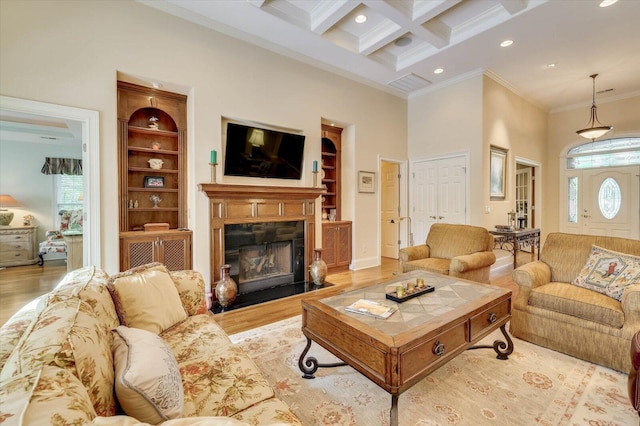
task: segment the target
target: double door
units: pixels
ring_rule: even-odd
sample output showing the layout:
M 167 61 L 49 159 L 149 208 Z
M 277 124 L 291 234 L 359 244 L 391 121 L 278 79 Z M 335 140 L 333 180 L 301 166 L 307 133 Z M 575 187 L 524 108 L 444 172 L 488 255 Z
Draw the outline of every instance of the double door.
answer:
M 415 244 L 421 244 L 425 241 L 432 224 L 439 223 L 462 224 L 466 223 L 467 201 L 466 193 L 467 179 L 466 156 L 457 156 L 448 158 L 415 162 L 413 166 L 411 218 L 412 216 L 414 238 Z
M 121 243 L 121 262 L 120 269 L 124 271 L 134 267 L 140 266 L 154 262 L 159 262 L 164 264 L 168 270 L 175 271 L 180 270 L 191 269 L 191 245 L 192 231 L 185 231 L 169 230 L 171 231 L 151 232 L 123 232 L 120 237 Z

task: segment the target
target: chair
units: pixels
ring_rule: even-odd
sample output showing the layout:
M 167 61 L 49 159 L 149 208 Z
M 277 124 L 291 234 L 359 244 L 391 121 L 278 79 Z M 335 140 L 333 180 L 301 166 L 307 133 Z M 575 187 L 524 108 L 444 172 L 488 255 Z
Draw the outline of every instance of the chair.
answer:
M 81 235 L 83 231 L 83 212 L 81 208 L 77 210 L 61 210 L 59 213 L 59 229 L 47 231 L 46 236 L 46 240 L 40 243 L 38 256 L 39 256 L 39 266 L 43 266 L 44 262 L 43 256 L 49 253 L 67 253 L 67 245 L 64 238 L 64 235 Z
M 640 330 L 634 336 L 631 343 L 631 349 L 630 351 L 632 366 L 628 379 L 628 383 L 629 397 L 634 408 L 640 416 L 640 375 L 637 370 L 640 370 Z
M 484 228 L 476 226 L 438 223 L 431 226 L 425 244 L 406 248 L 400 250 L 400 259 L 403 273 L 415 270 L 424 270 L 480 282 L 489 282 L 490 267 L 496 262 L 496 257 L 493 251 L 493 236 Z

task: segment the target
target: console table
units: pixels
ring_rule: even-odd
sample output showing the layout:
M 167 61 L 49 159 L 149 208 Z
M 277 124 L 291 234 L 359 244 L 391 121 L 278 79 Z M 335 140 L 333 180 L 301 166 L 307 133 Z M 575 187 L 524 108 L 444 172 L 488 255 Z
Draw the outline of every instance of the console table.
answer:
M 526 229 L 508 230 L 489 230 L 491 234 L 501 238 L 495 238 L 494 243 L 494 248 L 499 248 L 511 252 L 513 255 L 513 264 L 514 270 L 517 266 L 517 252 L 526 247 L 532 247 L 532 256 L 534 255 L 537 247 L 537 255 L 539 260 L 540 248 L 540 228 L 524 228 Z

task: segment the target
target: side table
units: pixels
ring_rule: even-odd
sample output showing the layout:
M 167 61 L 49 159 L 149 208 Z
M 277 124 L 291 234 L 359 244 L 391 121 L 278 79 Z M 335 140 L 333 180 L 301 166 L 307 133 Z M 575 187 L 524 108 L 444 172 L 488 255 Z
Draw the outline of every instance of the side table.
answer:
M 27 265 L 38 263 L 36 236 L 37 226 L 17 226 L 15 227 L 0 227 L 0 267 Z
M 540 250 L 540 228 L 524 228 L 526 229 L 508 230 L 491 230 L 489 231 L 492 235 L 502 237 L 494 240 L 494 248 L 498 247 L 503 250 L 507 250 L 513 254 L 513 264 L 514 270 L 517 266 L 517 252 L 521 250 L 525 247 L 532 247 L 532 255 L 534 255 L 537 247 L 537 257 L 539 260 Z

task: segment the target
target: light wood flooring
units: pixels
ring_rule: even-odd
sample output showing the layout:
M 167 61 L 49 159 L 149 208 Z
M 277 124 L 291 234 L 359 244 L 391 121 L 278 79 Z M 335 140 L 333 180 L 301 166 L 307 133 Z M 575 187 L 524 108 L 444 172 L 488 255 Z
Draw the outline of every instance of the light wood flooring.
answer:
M 227 312 L 216 315 L 216 320 L 229 335 L 298 315 L 302 312 L 300 303 L 302 299 L 312 297 L 326 297 L 337 293 L 359 288 L 378 282 L 390 279 L 400 271 L 399 261 L 391 259 L 383 258 L 381 266 L 354 271 L 347 270 L 330 273 L 327 279 L 333 286 L 308 293 Z M 0 324 L 4 324 L 10 317 L 29 301 L 51 290 L 66 273 L 66 264 L 64 260 L 45 262 L 44 268 L 36 265 L 13 267 L 0 270 Z M 510 278 L 513 267 L 509 265 L 492 272 L 490 278 L 491 284 L 511 289 L 516 295 L 517 287 Z M 531 260 L 530 255 L 524 254 L 518 257 L 518 264 L 525 263 Z

